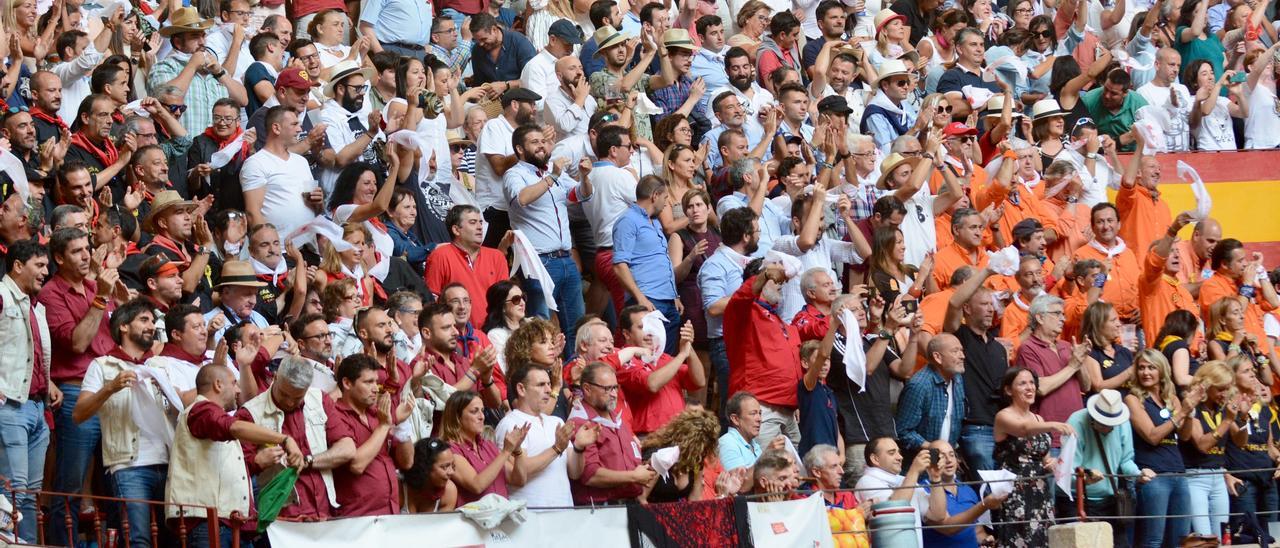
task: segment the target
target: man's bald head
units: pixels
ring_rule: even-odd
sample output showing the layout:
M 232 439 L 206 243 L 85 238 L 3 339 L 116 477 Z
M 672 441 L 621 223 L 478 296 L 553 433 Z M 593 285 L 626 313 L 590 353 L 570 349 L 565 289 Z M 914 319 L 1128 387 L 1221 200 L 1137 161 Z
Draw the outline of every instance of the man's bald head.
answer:
M 225 383 L 230 382 L 234 382 L 234 377 L 232 372 L 228 367 L 214 364 L 208 364 L 199 369 L 195 378 L 197 392 L 201 395 L 206 395 L 213 390 L 216 383 L 220 380 Z
M 1220 224 L 1216 219 L 1210 218 L 1206 218 L 1196 224 L 1192 234 L 1191 242 L 1194 251 L 1201 260 L 1209 260 L 1213 249 L 1222 237 L 1222 229 Z
M 568 84 L 580 80 L 584 75 L 584 70 L 581 62 L 577 56 L 573 55 L 567 55 L 557 60 L 555 64 L 555 71 L 558 78 L 562 84 Z
M 30 85 L 34 88 L 40 90 L 46 89 L 54 85 L 61 85 L 61 80 L 57 75 L 49 71 L 42 70 L 34 73 L 30 79 Z

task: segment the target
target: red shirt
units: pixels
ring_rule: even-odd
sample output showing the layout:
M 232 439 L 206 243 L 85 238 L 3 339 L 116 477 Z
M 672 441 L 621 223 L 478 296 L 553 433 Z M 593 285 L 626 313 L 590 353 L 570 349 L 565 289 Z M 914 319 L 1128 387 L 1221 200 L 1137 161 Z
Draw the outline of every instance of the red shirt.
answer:
M 830 318 L 815 307 L 807 303 L 793 318 L 792 325 L 800 334 L 801 342 L 812 340 L 820 340 L 825 337 L 830 325 Z
M 666 365 L 674 358 L 664 353 L 653 365 L 647 363 L 637 356 L 625 364 L 620 363 L 617 352 L 604 357 L 603 361 L 611 366 L 615 370 L 621 391 L 626 393 L 626 398 L 632 407 L 634 421 L 630 423 L 634 432 L 641 434 L 646 434 L 657 430 L 681 412 L 685 406 L 682 388 L 692 391 L 698 388 L 693 382 L 687 362 L 681 365 L 675 376 L 655 393 L 650 391 L 647 383 L 649 376 Z
M 469 320 L 473 325 L 483 325 L 487 312 L 486 296 L 488 288 L 497 282 L 509 278 L 509 265 L 505 256 L 496 249 L 481 247 L 473 263 L 468 253 L 454 243 L 437 246 L 426 259 L 425 276 L 425 283 L 432 293 L 441 297 L 443 288 L 452 283 L 461 283 L 466 289 L 472 301 L 472 311 Z
M 753 394 L 760 402 L 781 407 L 796 408 L 798 404 L 796 388 L 803 375 L 799 357 L 800 336 L 796 328 L 783 322 L 779 314 L 752 292 L 755 276 L 746 280 L 730 298 L 725 310 L 723 328 L 729 363 L 735 365 L 730 369 L 729 388 L 731 393 L 745 390 Z
M 390 515 L 399 514 L 399 495 L 397 474 L 388 443 L 385 442 L 362 475 L 353 473 L 348 465 L 333 470 L 337 502 L 341 505 L 336 509 L 335 516 L 340 517 Z M 331 447 L 344 438 L 351 438 L 358 448 L 370 439 L 379 424 L 376 411 L 373 407 L 365 409 L 363 422 L 359 413 L 342 401 L 337 401 L 326 425 L 328 442 Z
M 595 444 L 586 448 L 583 454 L 583 470 L 580 479 L 572 482 L 573 497 L 575 504 L 585 505 L 635 498 L 642 494 L 643 486 L 639 484 L 632 484 L 611 488 L 600 488 L 590 487 L 585 484 L 601 469 L 616 471 L 632 471 L 641 463 L 640 443 L 629 426 L 625 421 L 615 427 L 597 421 L 601 426 L 600 433 Z M 570 421 L 576 430 L 583 424 L 600 416 L 592 407 L 583 404 L 587 419 L 577 416 L 570 416 Z
M 281 520 L 326 520 L 332 515 L 326 488 L 319 470 L 308 468 L 300 473 L 294 489 L 297 496 L 297 501 L 282 508 L 279 515 Z M 307 439 L 304 414 L 305 400 L 297 409 L 285 413 L 281 433 L 293 437 L 303 455 L 315 455 Z M 246 464 L 252 474 L 257 474 L 263 471 L 254 464 L 253 458 L 259 448 L 254 444 L 242 441 Z M 328 395 L 322 395 L 323 406 L 327 416 L 331 418 L 335 416 L 334 402 Z M 253 417 L 247 409 L 240 407 L 235 416 L 237 420 L 253 422 Z
M 238 419 L 229 414 L 214 402 L 206 400 L 192 405 L 187 418 L 187 426 L 193 437 L 218 442 L 230 442 L 236 440 L 231 432 L 231 427 Z M 249 487 L 248 491 L 253 497 L 247 468 L 239 478 L 217 478 L 222 481 L 235 481 L 244 482 Z M 248 503 L 250 514 L 247 518 L 250 522 L 256 520 L 256 505 L 251 499 Z M 189 526 L 194 526 L 197 521 L 188 519 Z M 225 525 L 229 520 L 222 520 Z
M 290 15 L 295 22 L 300 18 L 307 15 L 317 13 L 326 9 L 336 9 L 346 13 L 346 6 L 344 0 L 296 0 L 288 3 L 291 6 Z
M 107 310 L 99 324 L 97 332 L 85 352 L 77 354 L 72 348 L 72 334 L 80 320 L 87 315 L 96 293 L 96 282 L 87 279 L 83 281 L 83 292 L 76 289 L 63 276 L 55 275 L 46 283 L 37 296 L 37 302 L 44 304 L 52 348 L 50 376 L 55 383 L 72 381 L 79 382 L 83 379 L 89 364 L 94 358 L 107 354 L 116 346 L 110 334 L 108 317 L 115 307 L 112 300 L 108 299 Z
M 456 442 L 450 442 L 450 447 L 455 454 L 463 457 L 473 468 L 477 474 L 484 470 L 500 456 L 501 452 L 499 448 L 494 442 L 481 436 L 476 443 Z M 499 472 L 491 483 L 479 493 L 472 493 L 459 484 L 457 505 L 460 506 L 477 500 L 490 493 L 508 497 L 508 489 L 505 470 Z
M 1055 340 L 1052 345 L 1035 336 L 1030 336 L 1019 348 L 1015 365 L 1025 367 L 1041 378 L 1055 374 L 1064 369 L 1069 361 L 1071 353 L 1071 344 L 1061 340 Z M 1085 407 L 1078 379 L 1074 374 L 1060 387 L 1047 395 L 1038 398 L 1032 409 L 1046 421 L 1055 422 L 1066 422 L 1072 413 Z M 1053 444 L 1056 448 L 1059 444 L 1059 436 L 1053 433 Z

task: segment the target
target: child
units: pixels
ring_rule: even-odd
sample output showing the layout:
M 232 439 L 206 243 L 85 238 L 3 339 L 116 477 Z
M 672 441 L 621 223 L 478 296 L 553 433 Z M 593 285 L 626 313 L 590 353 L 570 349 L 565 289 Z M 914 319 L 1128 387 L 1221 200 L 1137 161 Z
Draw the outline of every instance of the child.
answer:
M 817 364 L 821 342 L 817 339 L 804 342 L 800 349 L 800 357 L 805 370 L 804 376 L 798 384 L 798 398 L 799 402 L 801 443 L 798 449 L 800 455 L 805 455 L 814 445 L 825 444 L 836 446 L 843 456 L 844 444 L 837 425 L 837 414 L 834 393 L 827 385 L 825 380 L 830 369 L 830 359 Z

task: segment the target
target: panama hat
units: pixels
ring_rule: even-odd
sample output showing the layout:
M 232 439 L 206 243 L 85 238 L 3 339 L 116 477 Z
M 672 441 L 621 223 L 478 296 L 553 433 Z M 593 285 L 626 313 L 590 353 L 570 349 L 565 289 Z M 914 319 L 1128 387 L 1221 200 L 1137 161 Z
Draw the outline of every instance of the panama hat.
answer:
M 689 34 L 688 30 L 680 28 L 671 28 L 663 33 L 662 40 L 664 47 L 669 48 L 680 48 L 695 52 L 695 47 L 692 39 Z
M 375 69 L 371 67 L 362 67 L 358 62 L 347 60 L 338 63 L 332 67 L 331 78 L 325 85 L 323 90 L 326 97 L 333 98 L 335 86 L 347 78 L 358 74 L 364 76 L 367 80 L 371 80 L 375 74 Z
M 173 190 L 165 190 L 156 195 L 152 201 L 151 208 L 143 220 L 142 226 L 145 231 L 156 234 L 155 220 L 160 217 L 172 208 L 183 208 L 193 210 L 198 206 L 195 202 L 183 199 L 179 193 Z
M 902 165 L 910 165 L 914 169 L 920 158 L 915 158 L 907 157 L 895 152 L 887 156 L 881 163 L 881 174 L 876 184 L 877 188 L 886 188 L 885 183 L 889 176 L 894 170 Z
M 160 35 L 167 38 L 179 34 L 191 32 L 204 32 L 213 26 L 214 22 L 210 19 L 205 19 L 201 17 L 195 7 L 183 7 L 175 11 L 170 19 L 170 25 L 164 27 L 159 30 Z
M 225 262 L 222 267 L 218 283 L 217 288 L 228 286 L 265 287 L 267 284 L 258 278 L 254 269 L 247 261 L 231 260 Z
M 1004 94 L 994 94 L 986 103 L 982 112 L 982 117 L 1001 116 L 1004 108 Z M 1016 118 L 1023 115 L 1016 106 L 1012 111 L 1012 116 Z
M 906 16 L 898 13 L 888 8 L 878 11 L 874 18 L 874 26 L 877 37 L 884 26 L 894 19 L 901 19 L 905 25 L 908 21 Z
M 1032 120 L 1035 121 L 1048 118 L 1065 116 L 1066 112 L 1061 107 L 1059 103 L 1053 99 L 1042 99 L 1034 103 L 1032 107 Z
M 594 55 L 598 56 L 606 50 L 614 46 L 624 43 L 627 39 L 626 35 L 609 25 L 606 25 L 599 28 L 595 31 L 594 38 L 597 44 L 597 50 Z
M 1117 426 L 1125 423 L 1129 420 L 1130 414 L 1128 407 L 1124 404 L 1123 399 L 1118 391 L 1111 389 L 1104 389 L 1089 398 L 1086 405 L 1090 417 L 1095 421 L 1106 426 Z

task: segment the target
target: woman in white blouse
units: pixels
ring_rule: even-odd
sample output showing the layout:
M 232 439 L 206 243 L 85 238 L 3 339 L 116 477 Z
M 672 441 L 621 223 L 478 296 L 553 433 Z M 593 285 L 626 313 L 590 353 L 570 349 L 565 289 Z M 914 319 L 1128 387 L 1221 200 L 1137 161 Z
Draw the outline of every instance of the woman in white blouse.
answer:
M 1225 71 L 1221 77 L 1215 80 L 1212 66 L 1207 60 L 1199 59 L 1189 64 L 1183 78 L 1187 84 L 1190 92 L 1195 95 L 1195 105 L 1191 112 L 1189 121 L 1195 137 L 1195 149 L 1200 150 L 1216 151 L 1237 149 L 1233 128 L 1232 117 L 1246 118 L 1248 111 L 1248 101 L 1243 97 L 1243 83 L 1231 83 L 1231 78 L 1238 72 L 1231 70 Z M 1220 91 L 1225 84 L 1229 92 L 1228 97 L 1222 97 Z
M 318 13 L 310 22 L 308 26 L 308 31 L 319 53 L 322 70 L 321 79 L 328 80 L 331 67 L 345 60 L 360 62 L 363 53 L 367 52 L 369 47 L 367 38 L 362 35 L 358 38 L 353 47 L 342 44 L 343 37 L 348 33 L 349 19 L 345 13 L 337 9 L 327 9 Z
M 502 372 L 506 371 L 505 346 L 510 336 L 525 320 L 526 306 L 523 292 L 519 285 L 507 280 L 502 280 L 492 285 L 486 292 L 487 314 L 482 329 L 487 335 L 492 346 L 497 352 L 497 360 Z

